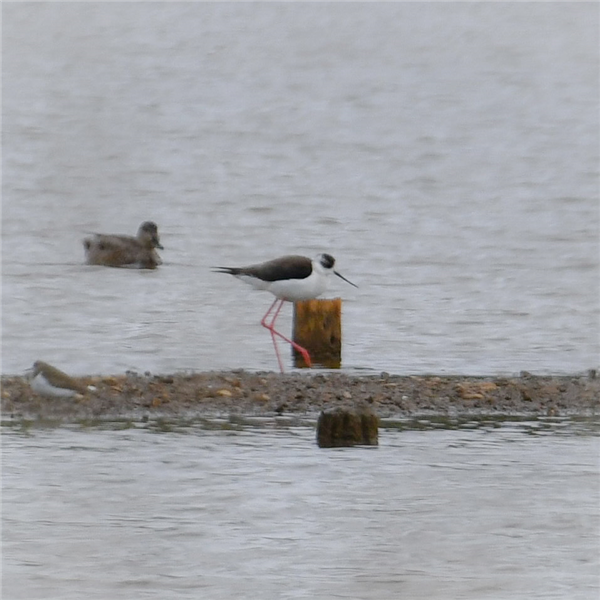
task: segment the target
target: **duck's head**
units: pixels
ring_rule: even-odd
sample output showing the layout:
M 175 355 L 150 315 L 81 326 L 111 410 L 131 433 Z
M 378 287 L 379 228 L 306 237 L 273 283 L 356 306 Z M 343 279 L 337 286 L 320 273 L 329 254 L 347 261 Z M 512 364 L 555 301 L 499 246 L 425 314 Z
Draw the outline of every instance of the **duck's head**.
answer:
M 145 246 L 151 248 L 155 248 L 164 249 L 160 242 L 158 233 L 157 226 L 154 222 L 150 221 L 146 221 L 140 225 L 137 236 L 139 241 Z

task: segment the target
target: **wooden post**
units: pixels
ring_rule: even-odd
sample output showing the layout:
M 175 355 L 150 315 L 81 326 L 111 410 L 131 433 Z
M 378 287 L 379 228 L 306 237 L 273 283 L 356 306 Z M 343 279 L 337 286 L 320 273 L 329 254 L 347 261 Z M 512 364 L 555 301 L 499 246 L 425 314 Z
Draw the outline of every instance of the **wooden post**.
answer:
M 341 368 L 341 298 L 333 299 L 316 299 L 294 302 L 293 340 L 308 351 L 314 364 L 318 364 L 330 368 Z M 297 367 L 306 366 L 300 353 L 293 349 L 294 362 Z
M 344 407 L 340 406 L 322 411 L 318 419 L 317 428 L 317 443 L 321 448 L 342 447 L 349 447 L 357 445 L 378 445 L 378 418 L 372 409 L 364 407 Z

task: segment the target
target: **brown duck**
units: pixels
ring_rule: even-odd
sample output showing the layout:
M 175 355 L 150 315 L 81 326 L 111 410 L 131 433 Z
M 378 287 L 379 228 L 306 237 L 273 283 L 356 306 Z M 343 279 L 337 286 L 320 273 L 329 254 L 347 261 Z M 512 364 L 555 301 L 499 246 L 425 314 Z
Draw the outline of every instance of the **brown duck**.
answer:
M 136 237 L 116 235 L 95 234 L 91 237 L 84 239 L 83 243 L 85 251 L 86 263 L 92 265 L 100 265 L 112 267 L 124 267 L 144 269 L 153 269 L 163 263 L 155 248 L 164 249 L 160 242 L 156 224 L 148 220 L 140 225 Z

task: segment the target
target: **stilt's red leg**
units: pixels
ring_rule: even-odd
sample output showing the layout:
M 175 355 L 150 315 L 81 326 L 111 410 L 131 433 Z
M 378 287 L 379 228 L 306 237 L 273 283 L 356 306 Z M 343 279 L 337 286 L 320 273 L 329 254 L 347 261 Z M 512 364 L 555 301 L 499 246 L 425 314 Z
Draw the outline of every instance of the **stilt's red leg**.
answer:
M 267 311 L 261 321 L 261 325 L 269 330 L 272 340 L 274 347 L 280 370 L 283 374 L 284 370 L 283 363 L 280 356 L 273 327 L 273 323 L 284 301 L 276 298 Z M 274 308 L 278 302 L 280 303 L 271 322 L 272 323 L 267 323 L 267 319 Z
M 269 329 L 269 324 L 267 324 L 266 320 L 269 315 L 272 311 L 275 306 L 278 302 L 282 302 L 279 298 L 275 298 L 275 299 L 265 314 L 261 321 L 261 325 L 266 328 Z
M 274 328 L 275 321 L 278 316 L 281 309 L 284 303 L 282 299 L 271 321 L 269 328 L 272 334 L 274 334 L 278 336 L 291 345 L 302 355 L 306 363 L 310 368 L 311 362 L 310 356 L 307 350 L 282 334 Z
M 275 335 L 279 336 L 282 339 L 290 344 L 303 356 L 304 360 L 308 367 L 312 366 L 310 355 L 307 350 L 282 334 L 275 329 L 274 325 L 285 300 L 276 299 L 270 307 L 261 321 L 261 325 L 269 330 L 271 334 L 277 357 L 281 372 L 284 372 L 283 366 L 276 342 Z M 267 323 L 267 318 L 273 310 L 279 300 L 279 305 L 275 311 L 270 323 Z

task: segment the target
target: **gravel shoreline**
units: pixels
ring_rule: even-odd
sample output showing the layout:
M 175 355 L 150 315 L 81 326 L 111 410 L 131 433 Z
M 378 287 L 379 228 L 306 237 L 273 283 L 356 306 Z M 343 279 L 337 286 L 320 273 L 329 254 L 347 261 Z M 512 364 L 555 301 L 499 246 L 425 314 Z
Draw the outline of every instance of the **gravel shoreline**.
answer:
M 569 376 L 540 376 L 523 373 L 517 377 L 424 376 L 372 375 L 353 375 L 335 372 L 282 374 L 271 372 L 234 371 L 159 375 L 128 373 L 124 375 L 79 378 L 82 383 L 94 386 L 94 390 L 78 398 L 46 399 L 32 392 L 25 377 L 2 376 L 1 408 L 3 420 L 35 420 L 71 423 L 93 420 L 127 419 L 144 421 L 161 418 L 173 419 L 210 418 L 227 416 L 262 417 L 286 416 L 316 419 L 321 410 L 342 405 L 369 404 L 381 419 L 399 419 L 418 416 L 565 416 L 596 416 L 600 408 L 600 380 L 593 369 L 586 374 Z

